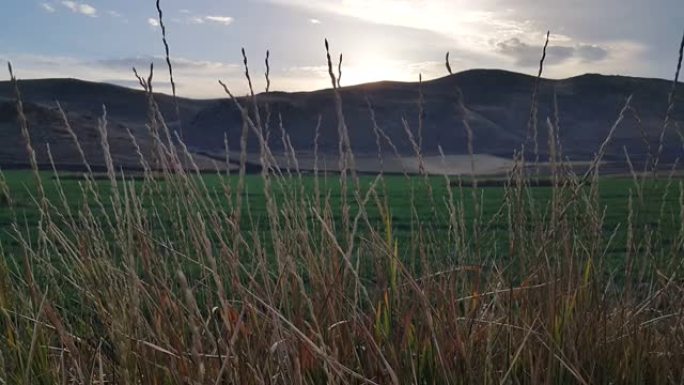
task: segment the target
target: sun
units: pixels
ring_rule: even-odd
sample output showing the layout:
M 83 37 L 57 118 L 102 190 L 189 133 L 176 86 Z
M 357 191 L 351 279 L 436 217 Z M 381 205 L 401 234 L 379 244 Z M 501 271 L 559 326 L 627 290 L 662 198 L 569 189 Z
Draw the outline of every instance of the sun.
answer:
M 350 63 L 346 66 L 343 60 L 341 83 L 344 86 L 375 82 L 388 80 L 401 81 L 411 80 L 412 74 L 409 66 L 405 61 L 393 58 L 389 56 L 374 54 L 367 54 L 350 59 Z

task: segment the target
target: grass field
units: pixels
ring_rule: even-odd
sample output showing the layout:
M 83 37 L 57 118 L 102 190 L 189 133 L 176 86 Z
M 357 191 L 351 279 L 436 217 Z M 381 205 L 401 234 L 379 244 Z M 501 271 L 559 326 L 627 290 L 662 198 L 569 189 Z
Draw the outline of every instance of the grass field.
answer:
M 675 383 L 684 377 L 681 288 L 684 235 L 684 185 L 677 178 L 598 178 L 591 184 L 572 174 L 554 174 L 552 187 L 530 187 L 536 179 L 512 174 L 504 187 L 473 187 L 473 180 L 432 176 L 389 176 L 367 177 L 277 175 L 236 176 L 148 173 L 136 177 L 56 174 L 14 171 L 3 173 L 0 213 L 2 251 L 0 303 L 4 330 L 1 352 L 5 383 L 52 383 L 66 381 L 101 383 L 268 383 L 267 377 L 275 383 L 400 383 L 400 377 L 415 383 L 473 383 L 509 381 L 523 383 Z
M 498 214 L 505 203 L 506 188 L 497 186 L 472 188 L 472 179 L 452 177 L 447 181 L 443 176 L 400 176 L 392 175 L 382 177 L 377 197 L 383 201 L 386 196 L 392 218 L 392 231 L 401 242 L 409 242 L 412 226 L 428 226 L 430 230 L 444 235 L 448 232 L 449 222 L 448 184 L 452 185 L 452 193 L 457 192 L 457 204 L 463 207 L 462 217 L 465 222 L 472 224 L 475 217 L 490 223 L 488 230 L 494 231 L 501 230 L 496 241 L 505 243 L 507 232 Z M 10 171 L 4 173 L 4 180 L 12 202 L 11 209 L 8 200 L 0 205 L 0 241 L 6 250 L 17 250 L 19 245 L 12 234 L 11 226 L 17 218 L 19 223 L 33 229 L 40 219 L 40 207 L 35 201 L 38 193 L 35 180 L 30 171 Z M 641 209 L 642 221 L 653 224 L 667 222 L 661 225 L 664 239 L 671 242 L 679 229 L 679 179 L 656 178 L 647 182 L 641 190 L 643 205 Z M 618 237 L 611 250 L 617 257 L 624 253 L 624 237 L 620 238 L 628 219 L 629 211 L 628 203 L 630 195 L 634 195 L 638 189 L 633 179 L 625 177 L 604 177 L 599 182 L 599 203 L 604 209 L 603 232 L 610 233 L 617 231 Z M 41 175 L 47 199 L 56 202 L 60 200 L 60 193 L 64 194 L 71 210 L 76 211 L 84 203 L 83 186 L 86 180 L 77 174 L 57 174 L 42 171 Z M 250 175 L 245 178 L 245 197 L 242 203 L 254 225 L 250 230 L 267 231 L 267 212 L 263 178 L 259 175 Z M 202 178 L 216 205 L 227 210 L 235 204 L 222 193 L 226 185 L 236 190 L 239 176 L 204 174 Z M 280 199 L 289 196 L 288 191 L 296 190 L 305 196 L 314 196 L 316 179 L 309 175 L 293 177 L 277 188 L 281 190 Z M 333 207 L 340 205 L 341 188 L 336 174 L 319 179 L 320 200 L 327 198 Z M 530 198 L 543 209 L 551 198 L 553 187 L 529 187 Z M 103 207 L 111 208 L 111 184 L 104 174 L 95 181 L 102 194 Z M 375 202 L 368 202 L 364 207 L 371 225 L 383 226 L 383 218 Z M 375 178 L 370 176 L 361 176 L 359 180 L 361 194 L 367 192 Z M 138 176 L 128 178 L 141 192 L 143 184 L 142 178 Z M 152 207 L 151 202 L 145 201 L 143 208 Z M 478 185 L 487 185 L 486 180 L 481 180 Z M 347 198 L 355 199 L 350 191 Z M 476 215 L 476 206 L 481 211 Z

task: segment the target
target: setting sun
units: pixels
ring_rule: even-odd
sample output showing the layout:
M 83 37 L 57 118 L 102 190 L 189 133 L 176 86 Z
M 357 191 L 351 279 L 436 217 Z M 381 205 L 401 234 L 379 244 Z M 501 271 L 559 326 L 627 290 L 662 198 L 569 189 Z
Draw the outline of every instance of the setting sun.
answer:
M 343 86 L 350 85 L 388 80 L 398 80 L 402 81 L 415 80 L 410 78 L 412 74 L 410 69 L 407 63 L 376 55 L 363 56 L 347 65 L 343 62 L 341 82 Z

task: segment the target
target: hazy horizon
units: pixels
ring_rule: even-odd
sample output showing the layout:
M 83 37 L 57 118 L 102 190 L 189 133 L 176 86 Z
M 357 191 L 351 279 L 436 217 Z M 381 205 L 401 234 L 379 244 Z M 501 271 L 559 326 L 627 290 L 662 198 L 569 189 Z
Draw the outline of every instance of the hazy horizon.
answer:
M 385 80 L 417 81 L 420 73 L 425 80 L 445 76 L 444 54 L 450 50 L 453 72 L 480 68 L 499 69 L 535 75 L 546 30 L 552 30 L 544 74 L 548 78 L 563 78 L 589 73 L 670 79 L 684 20 L 684 9 L 674 0 L 652 2 L 607 0 L 597 4 L 588 0 L 578 0 L 571 3 L 555 1 L 540 9 L 532 0 L 504 3 L 499 0 L 486 0 L 473 4 L 463 1 L 429 0 L 307 0 L 264 0 L 238 1 L 200 0 L 190 3 L 179 0 L 161 0 L 180 97 L 203 98 L 223 96 L 216 80 L 223 79 L 238 94 L 246 91 L 239 48 L 246 47 L 256 88 L 263 91 L 264 54 L 267 49 L 271 50 L 272 91 L 308 91 L 329 87 L 323 40 L 329 38 L 333 55 L 344 54 L 342 86 Z M 157 91 L 169 92 L 159 25 L 154 1 L 143 1 L 144 11 L 139 10 L 141 2 L 132 0 L 112 1 L 10 0 L 0 18 L 7 32 L 0 36 L 0 61 L 12 61 L 19 78 L 72 78 L 116 84 L 135 88 L 137 84 L 130 67 L 146 72 L 150 62 L 155 61 Z M 4 70 L 0 81 L 10 77 Z

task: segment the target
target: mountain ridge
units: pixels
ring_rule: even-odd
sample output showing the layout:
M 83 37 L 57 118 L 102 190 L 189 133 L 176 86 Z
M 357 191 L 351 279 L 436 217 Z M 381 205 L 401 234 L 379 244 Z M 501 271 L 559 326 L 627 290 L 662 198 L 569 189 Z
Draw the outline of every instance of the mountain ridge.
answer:
M 475 152 L 509 159 L 514 150 L 529 141 L 528 122 L 533 91 L 537 80 L 534 76 L 496 69 L 475 69 L 421 82 L 382 81 L 339 88 L 353 150 L 360 156 L 374 156 L 378 153 L 371 115 L 372 108 L 376 123 L 391 139 L 401 156 L 411 156 L 415 152 L 406 131 L 423 136 L 424 155 L 436 155 L 440 146 L 448 156 L 468 153 L 463 113 L 458 110 L 457 86 L 462 90 L 466 116 L 473 130 Z M 538 96 L 538 128 L 539 158 L 544 160 L 547 137 L 546 118 L 555 116 L 555 104 L 559 104 L 560 137 L 563 148 L 570 159 L 581 161 L 591 158 L 610 128 L 629 95 L 634 95 L 631 107 L 607 152 L 608 160 L 624 160 L 623 147 L 627 148 L 637 161 L 645 159 L 658 143 L 660 129 L 667 110 L 668 97 L 674 83 L 668 80 L 614 75 L 585 74 L 563 79 L 540 79 Z M 61 121 L 52 111 L 57 99 L 74 121 L 75 131 L 83 131 L 86 141 L 96 141 L 92 131 L 105 104 L 112 136 L 121 140 L 113 149 L 116 166 L 134 167 L 135 163 L 125 145 L 129 129 L 149 152 L 151 138 L 146 137 L 147 102 L 144 91 L 111 84 L 86 81 L 73 78 L 18 80 L 24 103 L 32 109 L 29 120 L 37 143 L 58 141 Z M 296 151 L 304 157 L 310 156 L 317 122 L 321 116 L 319 147 L 323 155 L 333 156 L 338 152 L 337 121 L 332 88 L 306 92 L 288 92 L 278 91 L 256 94 L 260 105 L 268 105 L 271 113 L 269 145 L 276 153 L 283 151 L 280 124 L 281 116 L 284 130 Z M 184 134 L 184 140 L 194 152 L 208 154 L 223 154 L 223 137 L 236 146 L 240 139 L 242 118 L 233 101 L 226 98 L 194 99 L 178 97 L 177 101 Z M 13 94 L 9 82 L 0 83 L 0 118 L 0 140 L 0 167 L 9 162 L 20 165 L 22 156 L 16 150 L 20 141 L 11 109 Z M 677 128 L 684 120 L 681 92 L 676 92 L 676 106 L 671 112 L 672 127 L 664 137 L 663 158 L 670 163 L 682 155 L 682 145 L 678 143 Z M 155 92 L 155 98 L 170 127 L 176 128 L 175 102 L 171 96 Z M 422 133 L 418 133 L 419 93 L 423 95 Z M 248 153 L 258 152 L 259 146 L 253 135 L 248 142 Z M 92 143 L 91 158 L 100 160 L 96 143 Z M 390 143 L 381 143 L 381 152 L 390 153 Z M 251 109 L 243 96 L 237 99 Z
M 87 80 L 74 77 L 40 78 L 18 79 L 19 83 L 48 82 L 72 82 L 77 84 L 102 86 L 106 86 L 136 92 L 142 94 L 146 93 L 139 88 L 131 87 L 110 82 L 106 82 Z M 672 85 L 673 81 L 669 79 L 654 77 L 596 73 L 588 72 L 582 74 L 561 78 L 556 78 L 540 77 L 541 81 L 548 81 L 557 82 L 590 77 L 609 78 L 616 78 L 628 80 L 664 82 Z M 473 68 L 447 75 L 422 81 L 423 85 L 449 78 L 476 73 L 489 74 L 503 74 L 517 76 L 530 79 L 536 79 L 536 76 L 503 69 L 489 68 Z M 389 80 L 379 80 L 360 84 L 348 85 L 341 85 L 345 89 L 385 84 L 416 84 L 419 82 L 411 81 Z M 329 87 L 319 89 L 307 91 L 288 91 L 276 90 L 267 92 L 256 92 L 257 96 L 268 94 L 284 94 L 291 95 L 333 90 Z M 179 96 L 179 98 L 200 101 L 209 101 L 226 99 L 226 97 L 191 98 Z M 173 97 L 171 94 L 155 91 L 155 95 L 160 96 Z M 0 87 L 4 87 L 10 83 L 7 79 L 0 82 Z

